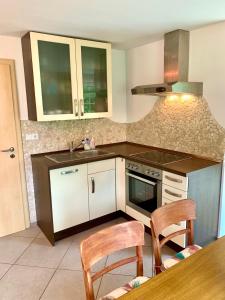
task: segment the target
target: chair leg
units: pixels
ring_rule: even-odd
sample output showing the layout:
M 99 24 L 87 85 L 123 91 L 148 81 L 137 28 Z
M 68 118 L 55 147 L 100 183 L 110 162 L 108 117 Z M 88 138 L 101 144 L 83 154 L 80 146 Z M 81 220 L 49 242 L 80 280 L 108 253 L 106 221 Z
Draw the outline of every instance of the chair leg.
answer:
M 143 251 L 142 246 L 138 246 L 136 247 L 137 263 L 137 276 L 143 276 Z

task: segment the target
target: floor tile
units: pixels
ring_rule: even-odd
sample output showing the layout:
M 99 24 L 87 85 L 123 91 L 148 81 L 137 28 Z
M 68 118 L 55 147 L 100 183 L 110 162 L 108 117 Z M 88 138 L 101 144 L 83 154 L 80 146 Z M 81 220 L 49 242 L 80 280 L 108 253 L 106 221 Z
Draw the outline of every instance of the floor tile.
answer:
M 8 271 L 11 266 L 10 264 L 0 264 L 0 280 L 4 275 L 4 274 Z
M 78 245 L 76 243 L 72 243 L 70 247 L 64 257 L 59 267 L 61 269 L 77 270 L 82 271 L 82 268 L 80 254 L 80 248 L 76 246 Z M 107 257 L 105 257 L 93 266 L 92 271 L 95 272 L 96 272 L 101 269 L 105 266 Z
M 117 288 L 121 287 L 122 286 L 127 283 L 134 278 L 133 276 L 115 275 L 109 274 L 107 274 L 103 276 L 99 290 L 97 297 L 102 297 L 106 295 Z
M 37 236 L 40 232 L 40 230 L 36 223 L 34 223 L 30 225 L 30 227 L 22 231 L 20 231 L 11 235 L 12 236 L 27 237 L 33 237 L 33 238 Z
M 84 285 L 83 276 L 82 272 L 78 271 L 64 270 L 57 270 L 50 282 L 43 295 L 40 300 L 84 300 L 86 299 Z M 100 279 L 94 283 L 94 288 L 96 294 L 97 292 L 99 287 L 100 281 Z
M 7 237 L 1 237 L 0 240 L 0 263 L 6 263 L 13 264 L 24 251 L 30 244 L 32 242 L 33 238 L 19 237 L 5 236 Z
M 69 237 L 68 239 L 64 239 L 58 242 L 53 246 L 45 239 L 35 239 L 16 263 L 16 264 L 30 266 L 46 267 L 51 268 L 56 268 L 59 264 L 69 247 L 71 243 L 71 239 Z
M 43 232 L 41 231 L 40 231 L 36 238 L 40 238 L 47 239 Z
M 152 276 L 152 248 L 150 247 L 143 247 L 143 257 L 144 275 L 150 277 Z M 136 255 L 135 254 L 135 248 L 129 248 L 114 253 L 108 257 L 106 265 L 109 265 L 122 259 Z M 128 275 L 132 275 L 134 278 L 136 275 L 136 262 L 128 264 L 115 269 L 110 272 L 112 274 Z
M 40 299 L 40 297 L 52 276 L 54 272 L 54 269 L 41 268 L 37 268 L 22 266 L 13 266 L 2 279 L 0 282 L 0 294 L 1 300 L 16 300 L 14 299 L 23 300 L 36 300 Z

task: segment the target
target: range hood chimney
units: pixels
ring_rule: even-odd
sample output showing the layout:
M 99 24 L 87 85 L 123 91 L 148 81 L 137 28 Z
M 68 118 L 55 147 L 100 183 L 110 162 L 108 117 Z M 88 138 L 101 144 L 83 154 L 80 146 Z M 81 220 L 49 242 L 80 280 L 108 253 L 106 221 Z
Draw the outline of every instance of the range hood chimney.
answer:
M 147 85 L 137 86 L 131 90 L 133 95 L 140 94 L 152 95 L 163 96 L 167 96 L 173 94 L 191 94 L 197 96 L 202 96 L 203 90 L 203 82 L 188 82 L 189 56 L 189 32 L 184 30 L 179 29 L 165 34 L 164 37 L 164 83 L 160 84 Z

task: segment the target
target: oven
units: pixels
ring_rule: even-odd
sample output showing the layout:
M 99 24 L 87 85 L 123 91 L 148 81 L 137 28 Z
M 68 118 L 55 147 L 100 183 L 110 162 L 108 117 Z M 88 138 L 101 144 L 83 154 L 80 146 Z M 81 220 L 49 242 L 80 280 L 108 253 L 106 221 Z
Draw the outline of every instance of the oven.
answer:
M 154 211 L 154 210 L 162 205 L 162 171 L 158 169 L 141 164 L 127 160 L 126 163 L 126 205 L 127 205 L 149 217 L 150 213 Z

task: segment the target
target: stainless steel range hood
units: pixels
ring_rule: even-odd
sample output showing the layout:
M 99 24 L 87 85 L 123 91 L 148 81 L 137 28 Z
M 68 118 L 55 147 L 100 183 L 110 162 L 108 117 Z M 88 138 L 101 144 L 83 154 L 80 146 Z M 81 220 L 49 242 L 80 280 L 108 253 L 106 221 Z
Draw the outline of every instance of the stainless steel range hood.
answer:
M 164 37 L 164 83 L 160 84 L 145 85 L 137 86 L 131 90 L 133 95 L 139 94 L 154 95 L 161 96 L 165 96 L 173 94 L 191 94 L 197 96 L 202 96 L 203 90 L 203 82 L 188 82 L 189 55 L 189 32 L 184 30 L 179 29 L 165 34 Z

